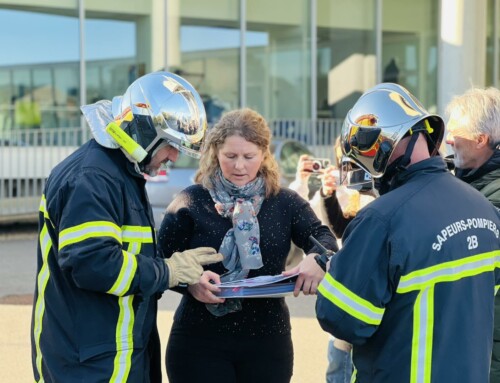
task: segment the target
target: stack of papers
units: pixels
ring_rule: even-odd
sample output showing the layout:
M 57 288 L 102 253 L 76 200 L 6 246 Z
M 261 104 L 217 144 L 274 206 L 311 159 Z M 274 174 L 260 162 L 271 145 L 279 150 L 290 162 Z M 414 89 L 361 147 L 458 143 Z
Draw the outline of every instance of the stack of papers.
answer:
M 221 290 L 221 292 L 216 294 L 218 297 L 225 298 L 254 298 L 277 297 L 282 297 L 293 292 L 298 273 L 289 276 L 277 275 L 273 276 L 269 275 L 222 283 L 217 285 Z

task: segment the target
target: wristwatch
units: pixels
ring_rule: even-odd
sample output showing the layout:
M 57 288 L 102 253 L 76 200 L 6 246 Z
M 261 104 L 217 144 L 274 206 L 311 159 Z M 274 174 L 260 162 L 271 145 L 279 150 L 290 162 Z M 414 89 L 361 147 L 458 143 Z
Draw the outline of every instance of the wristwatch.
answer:
M 317 263 L 321 268 L 322 270 L 326 272 L 326 269 L 327 263 L 331 258 L 333 254 L 334 253 L 329 251 L 324 253 L 315 255 L 314 258 Z

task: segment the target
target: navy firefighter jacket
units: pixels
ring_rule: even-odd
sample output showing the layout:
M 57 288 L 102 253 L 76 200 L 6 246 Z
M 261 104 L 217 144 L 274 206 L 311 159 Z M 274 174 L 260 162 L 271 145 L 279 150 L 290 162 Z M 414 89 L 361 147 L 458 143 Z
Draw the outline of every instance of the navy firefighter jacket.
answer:
M 333 257 L 329 271 L 320 285 L 316 307 L 317 316 L 322 328 L 336 336 L 353 344 L 353 360 L 355 367 L 355 382 L 377 382 L 390 383 L 413 382 L 443 382 L 488 383 L 492 340 L 495 285 L 499 284 L 500 246 L 499 239 L 500 217 L 498 210 L 477 191 L 448 172 L 441 157 L 434 157 L 415 164 L 400 174 L 398 187 L 377 199 L 364 208 L 348 226 L 344 235 L 342 249 Z
M 32 320 L 32 362 L 36 382 L 149 382 L 149 359 L 147 348 L 149 338 L 156 325 L 157 295 L 168 287 L 168 270 L 162 260 L 156 256 L 154 224 L 144 185 L 144 178 L 119 149 L 104 148 L 91 139 L 53 169 L 46 183 L 39 214 L 39 239 L 37 261 L 37 280 Z

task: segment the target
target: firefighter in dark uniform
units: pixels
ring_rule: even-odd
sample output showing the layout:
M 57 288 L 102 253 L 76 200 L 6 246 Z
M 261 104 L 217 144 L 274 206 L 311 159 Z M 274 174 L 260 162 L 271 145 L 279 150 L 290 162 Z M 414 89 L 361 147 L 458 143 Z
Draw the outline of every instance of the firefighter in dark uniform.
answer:
M 124 95 L 82 107 L 94 137 L 54 168 L 47 180 L 40 207 L 37 277 L 32 318 L 32 361 L 35 382 L 161 382 L 159 337 L 156 326 L 157 299 L 164 290 L 182 284 L 195 284 L 203 271 L 202 265 L 221 260 L 222 256 L 211 248 L 200 248 L 178 253 L 168 260 L 157 258 L 153 217 L 146 193 L 144 173 L 153 175 L 164 162 L 177 160 L 179 150 L 196 157 L 206 130 L 206 119 L 201 99 L 192 86 L 180 77 L 166 72 L 156 72 L 142 77 L 131 84 Z
M 354 381 L 391 383 L 412 382 L 454 382 L 469 383 L 488 382 L 490 357 L 492 348 L 493 314 L 495 286 L 500 280 L 499 263 L 500 259 L 499 240 L 500 214 L 484 196 L 449 173 L 438 151 L 444 132 L 444 124 L 439 116 L 428 113 L 409 92 L 396 84 L 382 83 L 364 93 L 347 115 L 342 132 L 342 144 L 345 160 L 354 162 L 372 175 L 381 196 L 362 209 L 347 227 L 343 237 L 343 247 L 330 261 L 329 270 L 319 287 L 316 311 L 318 319 L 323 329 L 353 344 Z

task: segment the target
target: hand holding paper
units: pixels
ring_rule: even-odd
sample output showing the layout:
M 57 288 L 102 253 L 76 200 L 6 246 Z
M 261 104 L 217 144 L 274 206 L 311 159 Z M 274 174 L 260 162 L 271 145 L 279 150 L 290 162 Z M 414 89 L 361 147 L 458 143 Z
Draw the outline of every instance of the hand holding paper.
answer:
M 224 299 L 216 296 L 220 291 L 217 285 L 220 281 L 220 275 L 208 270 L 203 272 L 202 276 L 200 278 L 198 283 L 188 286 L 188 291 L 194 298 L 203 303 L 213 304 L 216 303 L 223 303 Z
M 318 265 L 314 257 L 317 253 L 310 253 L 297 266 L 288 271 L 283 272 L 284 277 L 293 274 L 298 274 L 298 275 L 293 292 L 293 296 L 297 297 L 302 289 L 303 295 L 316 294 L 318 285 L 324 277 L 325 273 Z
M 292 273 L 286 276 L 282 274 L 273 276 L 269 275 L 222 283 L 215 286 L 221 290 L 215 293 L 218 297 L 232 298 L 273 297 L 281 297 L 289 294 L 294 290 L 295 284 L 295 279 L 298 274 Z

